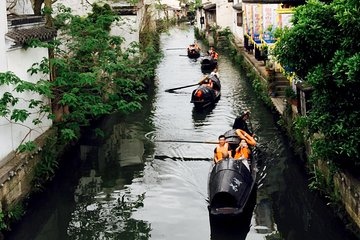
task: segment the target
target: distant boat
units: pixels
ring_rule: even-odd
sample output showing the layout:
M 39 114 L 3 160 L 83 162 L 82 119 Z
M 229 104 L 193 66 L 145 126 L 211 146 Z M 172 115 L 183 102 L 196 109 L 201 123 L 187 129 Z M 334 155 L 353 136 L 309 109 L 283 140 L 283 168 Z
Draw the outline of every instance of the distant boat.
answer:
M 212 81 L 212 87 L 211 87 L 207 84 L 202 84 L 198 86 L 195 90 L 193 90 L 191 97 L 191 103 L 193 103 L 196 109 L 197 108 L 204 108 L 214 104 L 219 101 L 221 94 L 221 84 L 219 78 L 215 75 L 210 75 L 208 78 L 209 81 Z
M 187 56 L 192 59 L 196 59 L 200 57 L 200 49 L 195 46 L 195 44 L 191 44 L 187 49 Z
M 213 58 L 210 56 L 206 56 L 202 58 L 201 63 L 201 71 L 204 73 L 209 73 L 213 71 L 217 66 L 217 60 Z

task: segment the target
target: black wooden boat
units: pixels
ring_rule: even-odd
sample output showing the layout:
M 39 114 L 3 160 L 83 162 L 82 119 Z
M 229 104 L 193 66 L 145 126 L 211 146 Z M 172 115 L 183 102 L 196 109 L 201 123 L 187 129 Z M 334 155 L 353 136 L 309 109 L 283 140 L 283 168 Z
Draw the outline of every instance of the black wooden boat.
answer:
M 196 59 L 200 57 L 200 49 L 196 48 L 195 45 L 190 45 L 187 49 L 187 56 L 192 59 Z
M 191 97 L 191 103 L 193 103 L 196 109 L 197 108 L 204 108 L 213 105 L 220 99 L 221 93 L 221 84 L 219 78 L 215 75 L 211 75 L 208 77 L 211 82 L 212 80 L 212 87 L 208 86 L 208 84 L 202 84 L 198 86 L 195 90 L 193 90 Z
M 201 63 L 201 71 L 204 73 L 209 73 L 213 71 L 217 66 L 217 60 L 213 58 L 210 56 L 206 56 L 202 58 Z
M 212 236 L 214 236 L 225 229 L 228 231 L 235 231 L 245 239 L 250 227 L 252 215 L 256 202 L 257 187 L 256 180 L 256 174 L 257 170 L 256 165 L 256 150 L 254 147 L 250 167 L 249 169 L 243 162 L 248 160 L 237 160 L 230 158 L 225 159 L 213 165 L 209 175 L 208 186 L 208 190 L 209 202 L 208 207 L 211 231 Z

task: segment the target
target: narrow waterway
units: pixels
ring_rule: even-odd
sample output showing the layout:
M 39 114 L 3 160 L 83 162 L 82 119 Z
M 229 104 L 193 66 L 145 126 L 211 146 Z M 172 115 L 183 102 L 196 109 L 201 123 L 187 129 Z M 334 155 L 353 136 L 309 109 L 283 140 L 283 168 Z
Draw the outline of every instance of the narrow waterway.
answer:
M 161 47 L 165 57 L 158 67 L 154 91 L 150 96 L 142 112 L 126 117 L 119 114 L 114 114 L 99 122 L 93 127 L 103 129 L 105 137 L 99 138 L 89 130 L 80 145 L 76 146 L 64 156 L 64 163 L 56 177 L 45 192 L 38 194 L 29 202 L 28 211 L 21 222 L 15 225 L 12 232 L 7 234 L 6 239 L 20 240 L 31 239 L 37 240 L 92 239 L 116 239 L 127 240 L 138 239 L 169 240 L 211 240 L 207 204 L 207 181 L 214 145 L 205 143 L 209 141 L 216 141 L 219 135 L 230 129 L 235 118 L 245 109 L 251 109 L 251 124 L 259 139 L 263 154 L 259 167 L 259 186 L 256 206 L 252 220 L 252 225 L 246 239 L 265 239 L 320 240 L 357 239 L 345 231 L 345 226 L 332 213 L 326 203 L 315 194 L 308 191 L 306 178 L 303 174 L 296 158 L 288 146 L 288 140 L 281 133 L 276 124 L 277 117 L 257 99 L 249 84 L 245 73 L 241 73 L 227 57 L 222 55 L 219 60 L 219 71 L 222 84 L 222 97 L 214 108 L 201 112 L 195 110 L 190 102 L 190 95 L 194 87 L 186 88 L 170 93 L 166 89 L 196 83 L 202 76 L 199 62 L 187 59 L 185 47 L 194 41 L 194 32 L 192 26 L 182 26 L 174 28 L 161 35 Z M 187 144 L 186 140 L 200 142 Z M 221 239 L 234 239 L 230 237 Z

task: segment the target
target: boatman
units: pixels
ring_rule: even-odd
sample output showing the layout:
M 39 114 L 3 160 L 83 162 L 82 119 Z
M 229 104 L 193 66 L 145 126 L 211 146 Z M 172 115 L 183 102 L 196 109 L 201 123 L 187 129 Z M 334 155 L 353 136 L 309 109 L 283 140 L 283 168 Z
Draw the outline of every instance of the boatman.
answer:
M 231 149 L 229 148 L 229 144 L 226 142 L 225 137 L 224 135 L 220 135 L 218 138 L 219 143 L 218 144 L 215 148 L 214 151 L 214 162 L 217 163 L 223 159 L 227 157 L 233 158 L 232 157 Z
M 210 77 L 206 75 L 204 78 L 199 81 L 199 84 L 207 87 L 212 89 L 213 87 L 213 81 L 209 78 Z
M 250 117 L 250 112 L 249 110 L 245 110 L 240 116 L 236 118 L 233 125 L 233 129 L 241 129 L 245 131 L 248 134 L 252 136 L 254 136 L 254 134 L 250 131 L 248 127 L 247 122 Z

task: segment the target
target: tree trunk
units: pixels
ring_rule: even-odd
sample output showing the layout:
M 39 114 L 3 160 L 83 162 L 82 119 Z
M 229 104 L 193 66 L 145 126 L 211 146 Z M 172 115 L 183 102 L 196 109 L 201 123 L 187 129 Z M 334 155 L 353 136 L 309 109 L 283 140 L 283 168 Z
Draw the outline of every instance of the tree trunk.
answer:
M 34 13 L 36 16 L 40 16 L 42 15 L 41 11 L 41 7 L 44 1 L 45 0 L 34 0 L 34 4 L 33 7 Z
M 62 122 L 64 120 L 63 117 L 65 115 L 70 114 L 69 107 L 67 106 L 65 106 L 57 104 L 53 104 L 53 108 L 52 111 L 55 116 L 53 120 L 55 122 Z
M 52 0 L 40 0 L 44 2 L 44 6 L 46 11 L 45 10 L 46 14 L 45 15 L 46 21 L 45 25 L 48 27 L 53 27 L 52 17 L 50 12 L 53 12 L 49 10 L 53 9 L 52 8 Z

